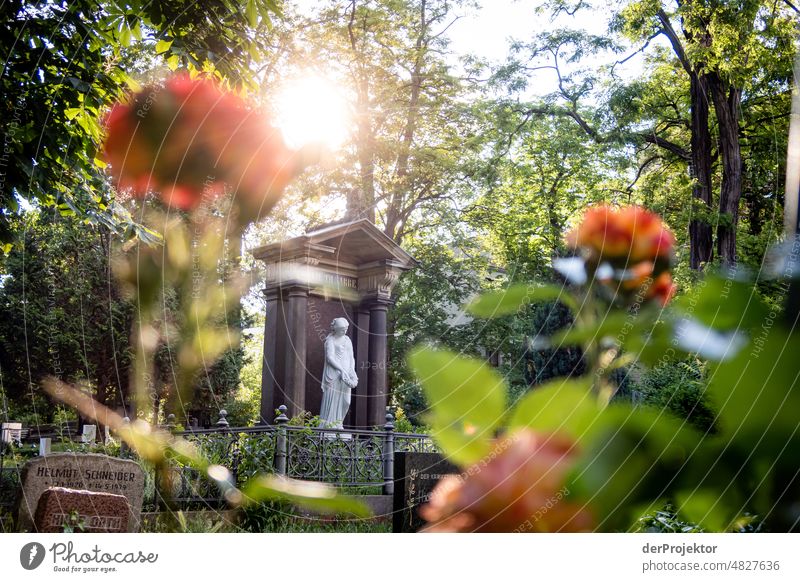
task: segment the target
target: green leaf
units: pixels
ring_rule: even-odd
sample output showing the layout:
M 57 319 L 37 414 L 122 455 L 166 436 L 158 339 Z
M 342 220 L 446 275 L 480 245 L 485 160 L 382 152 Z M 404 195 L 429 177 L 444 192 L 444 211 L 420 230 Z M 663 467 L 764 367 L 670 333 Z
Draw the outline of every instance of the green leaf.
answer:
M 797 412 L 800 407 L 800 386 L 797 379 L 800 375 L 800 335 L 788 333 L 777 325 L 767 331 L 754 335 L 750 349 L 741 351 L 734 359 L 718 364 L 709 376 L 708 392 L 712 403 L 719 415 L 719 427 L 727 441 L 754 458 L 765 458 L 770 464 L 775 462 L 796 468 L 800 454 L 800 433 L 797 429 Z
M 256 0 L 248 0 L 246 7 L 246 15 L 248 22 L 251 27 L 255 27 L 258 22 L 258 12 L 256 4 Z
M 64 110 L 65 115 L 68 120 L 72 120 L 76 118 L 77 116 L 82 114 L 82 109 L 80 108 L 69 108 Z
M 281 17 L 283 14 L 280 4 L 277 0 L 263 0 L 265 5 L 267 9 L 273 12 L 276 16 Z
M 171 47 L 173 43 L 173 39 L 161 39 L 156 43 L 155 50 L 157 54 L 161 54 L 167 52 Z
M 598 418 L 598 424 L 592 431 L 591 439 L 585 439 L 580 449 L 580 458 L 570 477 L 568 487 L 579 499 L 589 502 L 600 531 L 626 530 L 639 517 L 643 506 L 649 506 L 656 500 L 667 498 L 673 489 L 679 487 L 676 477 L 694 463 L 707 468 L 706 459 L 690 463 L 701 434 L 685 424 L 658 411 L 612 404 Z
M 420 347 L 413 350 L 408 359 L 409 365 L 421 383 L 430 409 L 430 419 L 434 436 L 443 448 L 448 457 L 458 464 L 471 464 L 489 452 L 496 428 L 501 424 L 505 413 L 505 396 L 507 388 L 503 378 L 485 362 L 460 356 L 449 351 Z
M 618 337 L 621 341 L 625 339 L 626 329 L 633 329 L 637 319 L 626 313 L 614 311 L 606 315 L 595 325 L 587 325 L 579 327 L 574 326 L 553 335 L 551 341 L 552 347 L 563 347 L 575 345 L 582 345 L 590 341 L 597 341 L 606 337 Z
M 687 316 L 698 320 L 707 327 L 719 330 L 748 329 L 760 326 L 769 311 L 757 292 L 753 284 L 742 276 L 738 278 L 732 276 L 724 277 L 718 274 L 710 274 L 697 284 L 690 293 L 677 299 L 675 303 L 676 310 Z
M 122 46 L 128 46 L 131 44 L 132 34 L 132 30 L 128 27 L 127 22 L 120 27 L 119 34 L 119 41 Z
M 718 491 L 710 490 L 695 489 L 688 491 L 681 491 L 676 494 L 677 510 L 680 515 L 689 521 L 697 524 L 707 531 L 716 532 L 726 531 L 735 517 L 726 506 L 726 499 L 719 495 Z
M 357 517 L 368 517 L 372 514 L 364 504 L 350 497 L 339 495 L 334 487 L 325 483 L 301 481 L 275 475 L 259 475 L 247 481 L 241 491 L 244 496 L 242 501 L 245 506 L 270 500 L 284 500 L 314 511 L 327 514 L 345 514 Z
M 560 301 L 572 309 L 576 307 L 574 300 L 562 287 L 551 285 L 542 286 L 518 284 L 503 290 L 484 293 L 467 305 L 466 309 L 468 313 L 477 317 L 492 318 L 517 313 L 522 307 L 533 302 L 552 301 Z
M 512 411 L 508 429 L 528 428 L 548 432 L 564 432 L 578 441 L 587 436 L 601 411 L 596 398 L 591 392 L 591 378 L 586 376 L 578 378 L 560 378 L 552 380 L 540 386 L 532 388 L 530 392 L 523 396 Z

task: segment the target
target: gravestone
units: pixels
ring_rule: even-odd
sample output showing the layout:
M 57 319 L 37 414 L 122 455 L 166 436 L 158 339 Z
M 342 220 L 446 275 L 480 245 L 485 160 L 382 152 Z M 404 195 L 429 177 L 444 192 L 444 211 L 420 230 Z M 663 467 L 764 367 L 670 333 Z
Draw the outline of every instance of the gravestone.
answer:
M 129 531 L 137 532 L 140 526 L 145 475 L 140 466 L 134 461 L 112 457 L 100 454 L 84 453 L 57 453 L 42 457 L 38 457 L 27 462 L 22 471 L 20 492 L 17 507 L 17 526 L 20 531 L 31 530 L 35 524 L 33 519 L 39 499 L 47 488 L 58 487 L 124 495 L 129 504 L 130 518 L 128 524 Z
M 393 508 L 393 533 L 406 533 L 415 532 L 422 528 L 427 523 L 418 515 L 418 508 L 428 501 L 433 490 L 438 482 L 446 475 L 459 473 L 458 468 L 437 453 L 397 452 L 394 457 L 395 482 Z
M 90 444 L 95 443 L 96 439 L 97 431 L 97 426 L 95 425 L 88 424 L 83 426 L 81 442 Z
M 131 514 L 130 505 L 124 495 L 70 489 L 59 487 L 52 487 L 45 490 L 40 497 L 36 508 L 34 524 L 35 530 L 40 533 L 62 533 L 65 526 L 71 526 L 75 532 L 82 531 L 88 533 L 124 533 L 128 531 Z
M 40 437 L 39 442 L 39 456 L 43 457 L 47 456 L 51 454 L 52 439 L 49 437 Z
M 17 445 L 21 444 L 22 423 L 3 423 L 0 426 L 0 432 L 2 436 L 2 442 L 7 443 L 13 443 Z

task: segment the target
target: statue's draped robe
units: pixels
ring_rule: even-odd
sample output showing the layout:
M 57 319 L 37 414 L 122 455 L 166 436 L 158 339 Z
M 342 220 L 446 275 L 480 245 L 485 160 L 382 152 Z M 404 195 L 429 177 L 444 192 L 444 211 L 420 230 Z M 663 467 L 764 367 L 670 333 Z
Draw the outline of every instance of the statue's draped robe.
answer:
M 343 336 L 339 342 L 333 335 L 329 335 L 324 341 L 325 357 L 325 363 L 321 385 L 323 393 L 320 414 L 320 418 L 324 427 L 343 429 L 343 421 L 348 412 L 351 401 L 351 388 L 344 380 L 341 372 L 328 364 L 330 360 L 334 361 L 352 381 L 357 378 L 355 370 L 355 362 L 352 344 L 348 336 Z

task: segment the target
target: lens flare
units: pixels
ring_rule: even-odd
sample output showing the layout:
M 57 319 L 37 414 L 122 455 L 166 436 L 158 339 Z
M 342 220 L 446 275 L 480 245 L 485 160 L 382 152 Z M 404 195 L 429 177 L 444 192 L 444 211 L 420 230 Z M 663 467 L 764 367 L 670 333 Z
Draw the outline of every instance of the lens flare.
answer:
M 350 117 L 342 89 L 332 81 L 320 76 L 304 76 L 286 82 L 276 97 L 276 124 L 281 131 L 288 146 L 294 149 L 314 144 L 336 150 L 348 137 Z

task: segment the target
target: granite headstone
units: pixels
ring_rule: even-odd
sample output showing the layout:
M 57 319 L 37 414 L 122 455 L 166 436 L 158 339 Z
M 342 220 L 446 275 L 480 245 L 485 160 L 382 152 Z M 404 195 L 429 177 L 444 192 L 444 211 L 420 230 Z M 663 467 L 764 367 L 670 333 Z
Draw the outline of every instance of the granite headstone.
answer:
M 128 531 L 131 514 L 129 502 L 124 495 L 70 489 L 59 487 L 50 487 L 43 492 L 38 501 L 34 522 L 36 531 L 40 533 L 59 533 L 69 526 L 74 532 L 99 533 L 124 533 Z
M 458 468 L 437 453 L 399 452 L 394 455 L 394 468 L 396 480 L 394 490 L 393 515 L 393 532 L 398 533 L 416 532 L 424 526 L 426 522 L 418 515 L 418 508 L 428 500 L 434 488 L 441 478 L 449 474 L 459 474 Z
M 24 531 L 33 529 L 35 512 L 40 497 L 47 488 L 58 487 L 123 495 L 129 503 L 130 518 L 128 522 L 128 529 L 133 532 L 138 531 L 141 521 L 141 510 L 144 491 L 145 475 L 139 464 L 134 461 L 112 457 L 100 454 L 84 453 L 55 453 L 47 456 L 35 458 L 27 462 L 22 471 L 20 492 L 17 507 L 17 525 L 19 530 Z

